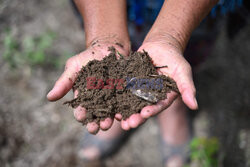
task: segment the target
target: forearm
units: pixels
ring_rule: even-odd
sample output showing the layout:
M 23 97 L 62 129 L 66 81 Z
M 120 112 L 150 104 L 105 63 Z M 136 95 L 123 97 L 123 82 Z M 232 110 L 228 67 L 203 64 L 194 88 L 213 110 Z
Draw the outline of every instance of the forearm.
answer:
M 119 43 L 123 45 L 126 50 L 130 47 L 129 38 L 127 27 L 126 8 L 126 0 L 74 0 L 84 20 L 84 24 L 86 45 L 88 47 L 96 40 L 101 39 L 99 40 L 110 39 L 115 39 Z
M 208 14 L 211 9 L 219 0 L 165 0 L 165 1 L 159 15 L 150 31 L 145 40 L 145 42 L 153 40 L 157 38 L 168 41 L 174 41 L 171 44 L 176 46 L 180 48 L 182 52 L 183 52 L 190 37 L 193 30 L 197 27 L 204 17 Z

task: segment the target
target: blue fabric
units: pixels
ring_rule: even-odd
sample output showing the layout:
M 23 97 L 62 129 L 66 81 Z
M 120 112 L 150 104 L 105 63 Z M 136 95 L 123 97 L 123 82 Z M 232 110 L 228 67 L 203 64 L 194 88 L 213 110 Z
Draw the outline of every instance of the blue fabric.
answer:
M 134 22 L 138 25 L 141 25 L 146 22 L 147 23 L 153 23 L 157 16 L 159 12 L 164 1 L 165 0 L 128 0 L 128 14 L 129 20 Z M 220 0 L 218 4 L 211 10 L 211 16 L 214 17 L 215 17 L 220 14 L 224 15 L 229 12 L 232 12 L 237 8 L 243 5 L 243 0 Z
M 128 0 L 128 17 L 130 21 L 134 21 L 137 25 L 141 25 L 145 22 L 153 22 L 156 18 L 159 12 L 164 1 L 165 0 Z
M 220 0 L 218 4 L 211 10 L 211 15 L 212 17 L 216 17 L 216 15 L 220 14 L 224 15 L 228 13 L 228 12 L 232 12 L 236 10 L 235 9 L 242 6 L 243 4 L 243 0 Z

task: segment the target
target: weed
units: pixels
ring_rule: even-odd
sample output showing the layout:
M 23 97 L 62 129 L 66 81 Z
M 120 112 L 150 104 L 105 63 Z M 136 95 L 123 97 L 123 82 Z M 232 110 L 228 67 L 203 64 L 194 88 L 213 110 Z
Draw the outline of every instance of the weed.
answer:
M 218 157 L 219 147 L 219 143 L 218 139 L 214 137 L 215 138 L 195 138 L 191 141 L 190 146 L 190 154 L 191 162 L 193 162 L 197 164 L 202 167 L 218 167 Z M 190 166 L 185 166 L 188 167 Z
M 11 68 L 15 68 L 17 64 L 18 60 L 18 59 L 20 56 L 18 50 L 19 50 L 17 41 L 14 39 L 9 30 L 7 30 L 6 33 L 4 40 L 4 48 L 3 59 L 8 62 L 8 63 Z
M 15 38 L 13 36 L 9 30 L 6 33 L 4 40 L 4 48 L 3 59 L 9 64 L 10 68 L 15 68 L 19 67 L 23 65 L 35 66 L 36 65 L 44 65 L 49 62 L 46 60 L 53 60 L 49 58 L 48 58 L 46 53 L 50 48 L 51 47 L 55 37 L 55 34 L 52 32 L 47 32 L 40 35 L 36 37 L 32 37 L 28 36 L 23 39 L 25 40 L 19 41 Z M 52 63 L 55 64 L 57 60 L 52 59 L 55 61 L 48 63 Z

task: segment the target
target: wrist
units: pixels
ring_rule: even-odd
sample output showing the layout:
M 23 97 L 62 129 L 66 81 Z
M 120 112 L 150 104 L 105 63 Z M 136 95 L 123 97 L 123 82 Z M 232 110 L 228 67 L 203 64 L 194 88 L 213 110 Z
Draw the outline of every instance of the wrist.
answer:
M 150 43 L 154 43 L 158 45 L 163 45 L 167 46 L 171 48 L 173 48 L 181 54 L 183 54 L 185 49 L 185 47 L 186 43 L 185 45 L 181 40 L 179 40 L 174 36 L 168 33 L 152 33 L 148 34 L 143 43 L 144 44 Z
M 125 38 L 119 37 L 118 35 L 112 34 L 114 35 L 109 34 L 109 35 L 98 36 L 88 40 L 87 38 L 86 41 L 86 48 L 92 47 L 100 45 L 108 45 L 108 47 L 111 46 L 115 46 L 113 47 L 121 49 L 128 53 L 130 50 L 130 42 L 128 38 L 127 39 Z

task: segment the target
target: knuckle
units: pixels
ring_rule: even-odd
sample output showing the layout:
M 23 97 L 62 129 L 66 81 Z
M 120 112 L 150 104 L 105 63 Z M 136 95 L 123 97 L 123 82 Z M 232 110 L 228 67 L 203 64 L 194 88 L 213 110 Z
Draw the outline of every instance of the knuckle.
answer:
M 131 121 L 130 124 L 131 128 L 136 128 L 137 127 L 139 123 L 136 121 Z
M 61 84 L 60 78 L 59 81 L 58 79 L 55 83 L 55 86 L 60 86 Z
M 188 63 L 187 63 L 184 69 L 186 71 L 189 73 L 192 71 L 192 68 L 190 64 Z
M 84 110 L 79 109 L 81 108 L 77 108 L 73 110 L 75 111 L 73 112 L 75 119 L 79 122 L 81 122 L 85 120 L 85 115 L 83 111 Z
M 197 91 L 194 85 L 193 90 L 194 95 L 196 95 Z
M 75 118 L 78 122 L 82 122 L 83 121 L 83 117 L 77 114 L 73 116 L 75 117 Z
M 181 82 L 179 86 L 180 90 L 180 92 L 183 96 L 184 93 L 188 88 L 189 87 L 187 83 L 182 82 L 182 84 Z
M 65 69 L 70 68 L 68 67 L 72 66 L 74 61 L 72 57 L 70 58 L 66 61 Z

